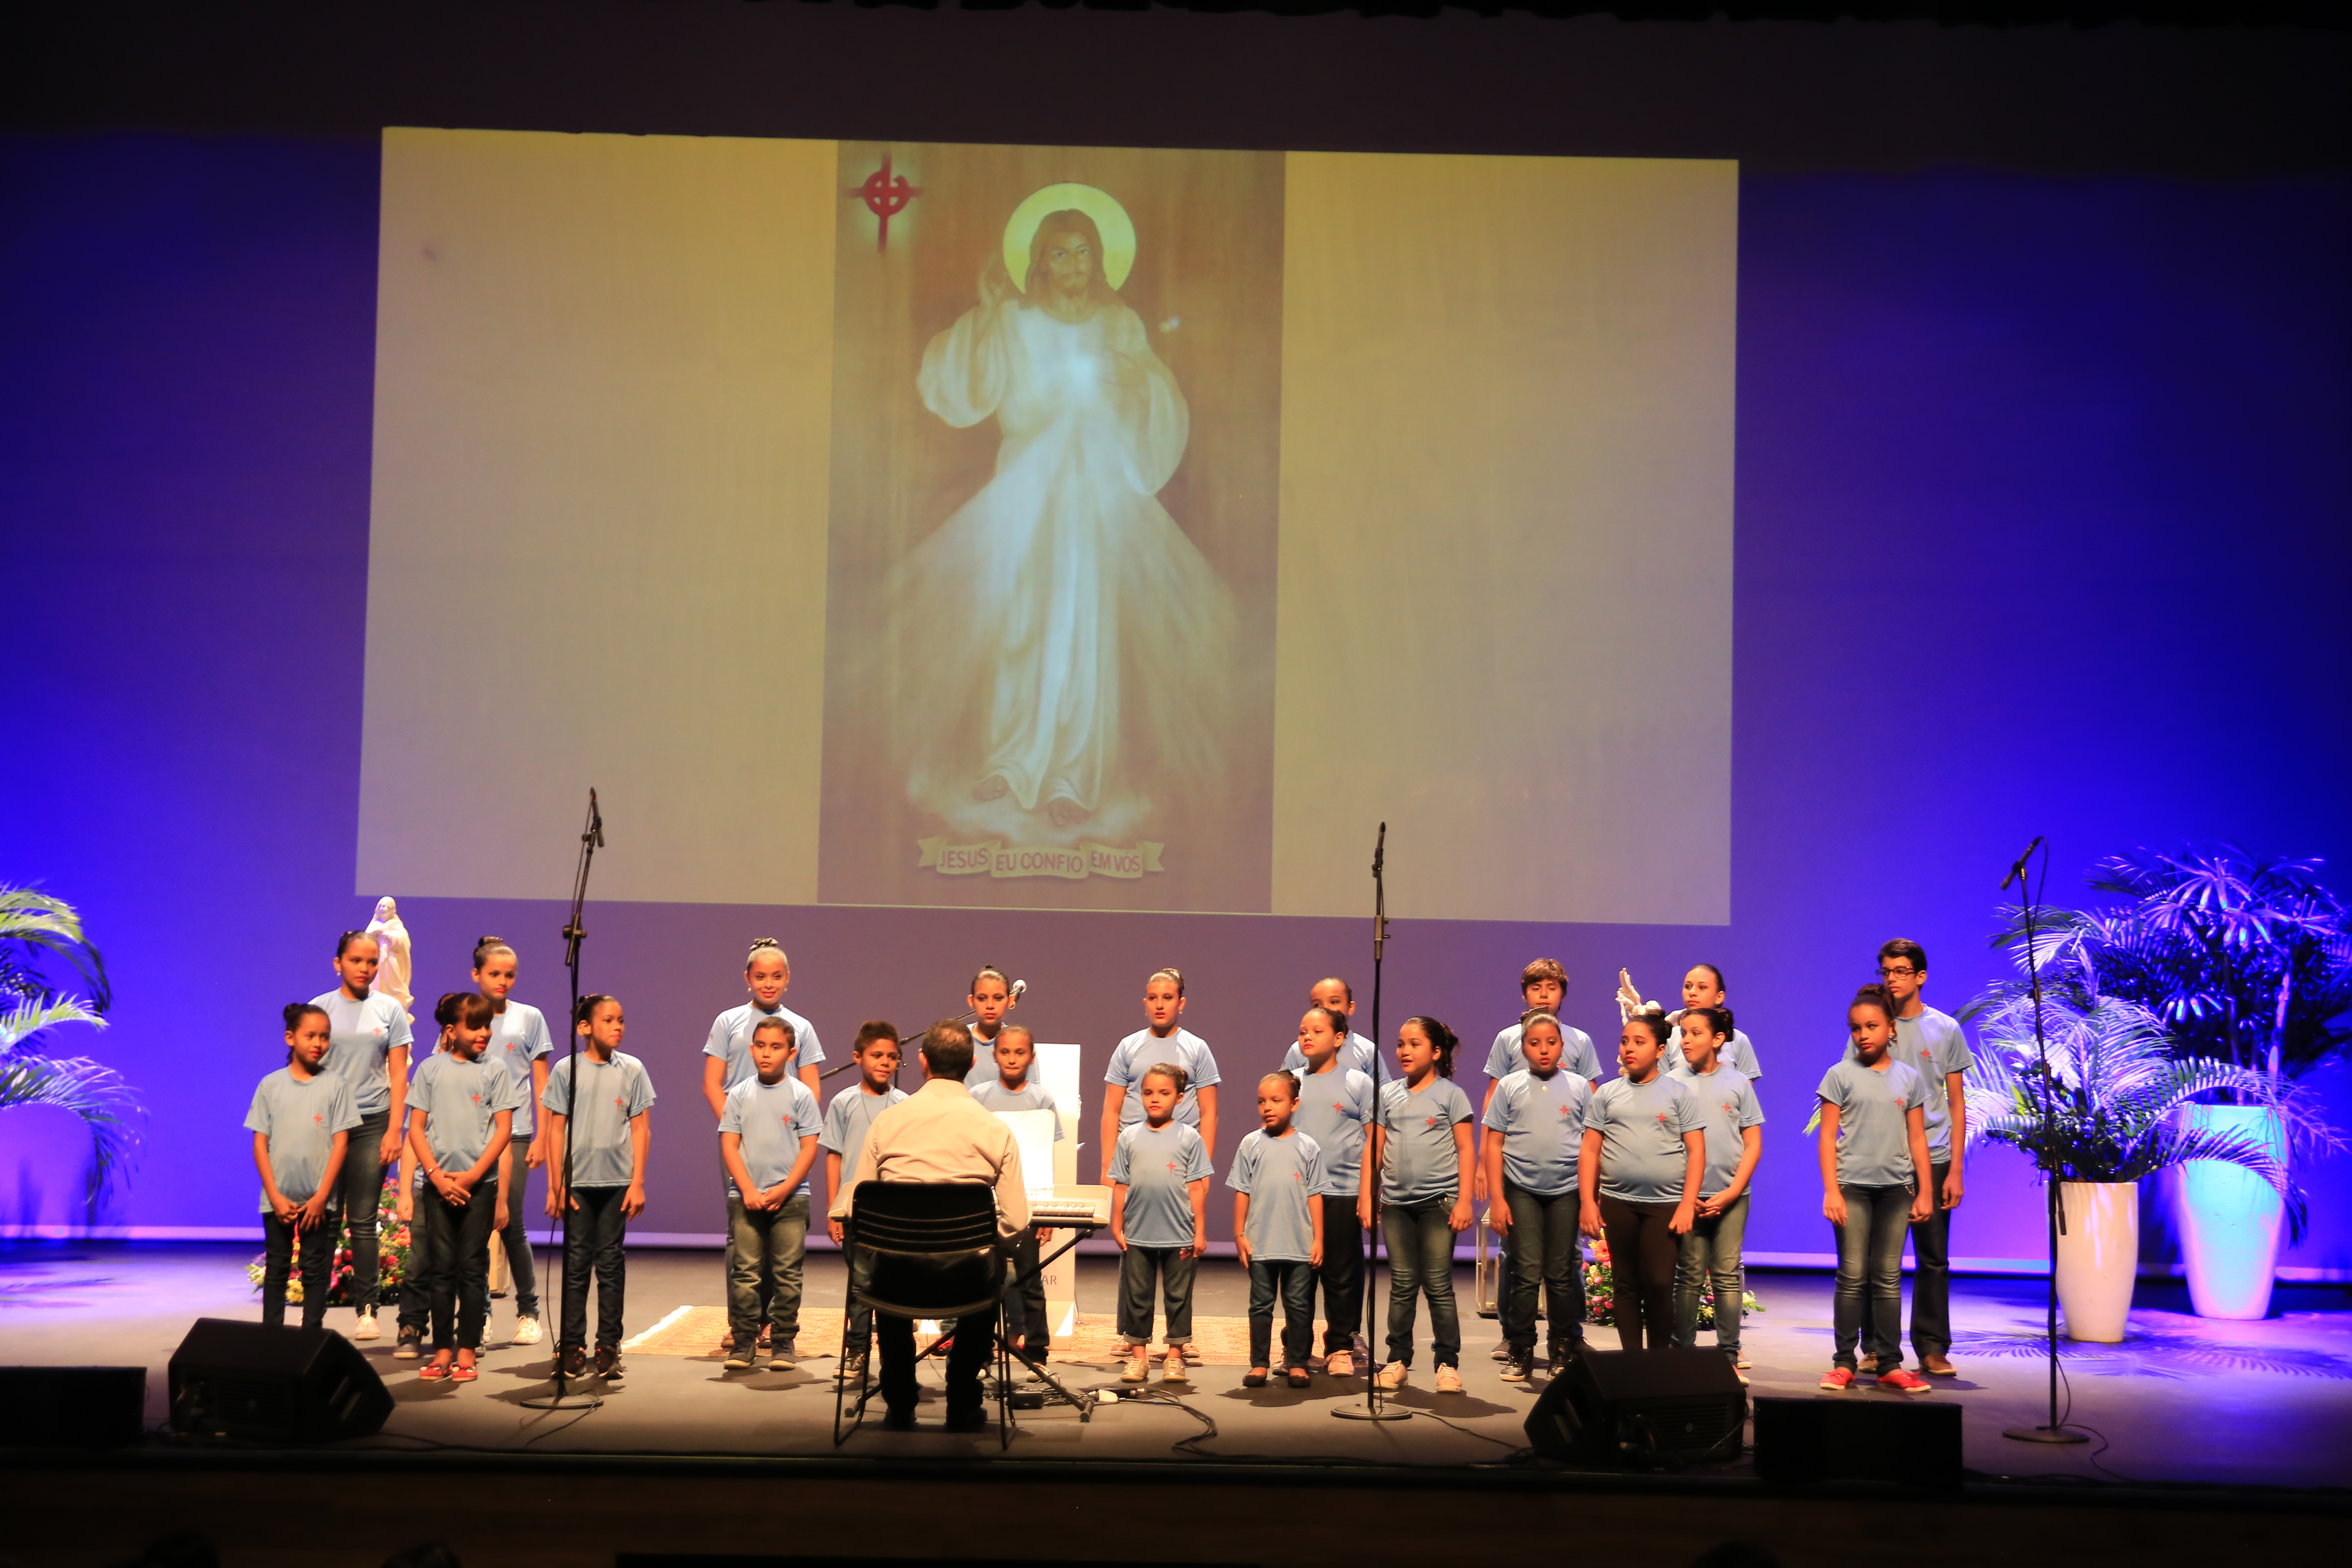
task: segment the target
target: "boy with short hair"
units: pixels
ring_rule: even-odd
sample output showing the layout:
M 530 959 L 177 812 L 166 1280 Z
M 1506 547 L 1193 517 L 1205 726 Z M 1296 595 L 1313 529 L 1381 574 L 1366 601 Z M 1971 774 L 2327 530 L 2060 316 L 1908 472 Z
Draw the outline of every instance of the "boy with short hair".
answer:
M 1310 987 L 1307 1006 L 1328 1008 L 1348 1022 L 1349 1029 L 1337 1054 L 1340 1070 L 1360 1071 L 1378 1083 L 1396 1075 L 1380 1070 L 1379 1051 L 1376 1043 L 1351 1029 L 1357 1005 L 1349 981 L 1335 975 L 1323 978 Z M 1295 1040 L 1287 1047 L 1280 1068 L 1301 1078 L 1311 1067 L 1300 1045 Z
M 1895 1038 L 1887 1054 L 1919 1075 L 1925 1093 L 1924 1122 L 1930 1160 L 1932 1210 L 1927 1219 L 1912 1221 L 1909 1227 L 1914 1257 L 1910 1337 L 1923 1371 L 1933 1377 L 1956 1377 L 1957 1368 L 1948 1356 L 1951 1342 L 1948 1239 L 1951 1214 L 1964 1195 L 1962 1159 L 1966 1140 L 1965 1075 L 1974 1061 L 1960 1024 L 1949 1016 L 1926 1005 L 1921 994 L 1928 969 L 1923 946 L 1908 939 L 1891 939 L 1878 949 L 1878 975 L 1896 1005 Z
M 813 1098 L 821 1094 L 820 1065 L 827 1059 L 815 1030 L 809 1021 L 782 1005 L 793 978 L 788 958 L 775 938 L 756 938 L 748 950 L 743 978 L 750 1000 L 716 1015 L 704 1047 L 703 1094 L 715 1120 L 723 1114 L 726 1093 L 754 1076 L 749 1048 L 753 1030 L 765 1019 L 782 1019 L 793 1032 L 797 1074 Z M 724 1267 L 731 1280 L 735 1267 L 730 1247 Z M 722 1337 L 720 1350 L 731 1349 L 731 1338 Z
M 1052 1093 L 1028 1080 L 1034 1059 L 1034 1037 L 1027 1026 L 1007 1021 L 996 1032 L 991 1077 L 970 1089 L 974 1100 L 992 1112 L 1043 1110 L 1054 1114 L 1054 1142 L 1062 1142 L 1066 1136 Z M 1007 1292 L 1007 1320 L 1012 1349 L 1030 1361 L 1045 1359 L 1051 1333 L 1040 1263 L 1047 1226 L 1026 1229 L 1016 1242 Z
M 1496 1195 L 1489 1191 L 1488 1162 L 1484 1146 L 1486 1112 L 1492 1109 L 1500 1082 L 1528 1066 L 1522 1043 L 1527 1019 L 1542 1013 L 1558 1019 L 1562 1041 L 1561 1068 L 1580 1075 L 1590 1084 L 1597 1084 L 1602 1073 L 1599 1055 L 1590 1036 L 1559 1017 L 1570 979 L 1563 964 L 1554 958 L 1539 957 L 1524 965 L 1519 981 L 1522 1003 L 1521 1020 L 1497 1032 L 1484 1068 L 1489 1079 L 1476 1126 L 1480 1145 L 1473 1175 L 1473 1196 L 1482 1202 Z M 1508 1363 L 1512 1357 L 1507 1341 L 1499 1341 L 1491 1353 L 1494 1360 Z
M 837 1094 L 828 1105 L 818 1143 L 825 1154 L 830 1211 L 840 1209 L 845 1182 L 855 1170 L 869 1129 L 878 1113 L 909 1098 L 894 1081 L 901 1061 L 901 1041 L 897 1028 L 886 1020 L 869 1020 L 861 1026 L 852 1052 L 861 1073 L 858 1081 Z M 872 1309 L 853 1299 L 848 1308 L 847 1345 L 835 1376 L 843 1382 L 863 1381 L 872 1329 Z M 871 1254 L 862 1248 L 854 1250 L 850 1261 L 852 1292 L 870 1283 Z M 836 1247 L 845 1245 L 845 1222 L 828 1213 L 828 1232 Z
M 586 1047 L 556 1064 L 541 1102 L 550 1116 L 546 1133 L 551 1189 L 546 1212 L 564 1222 L 564 1293 L 559 1352 L 565 1376 L 579 1376 L 586 1370 L 586 1293 L 592 1264 L 597 1282 L 598 1319 L 594 1369 L 604 1382 L 617 1383 L 624 1373 L 619 1353 L 625 1328 L 625 1224 L 645 1207 L 644 1182 L 649 1142 L 649 1110 L 656 1097 L 641 1061 L 619 1049 L 626 1026 L 621 1004 L 612 996 L 594 993 L 581 999 L 574 1026 Z M 576 1127 L 571 1110 L 575 1061 L 581 1086 Z M 565 1184 L 567 1142 L 570 1146 L 570 1185 Z
M 724 1365 L 730 1370 L 749 1370 L 756 1363 L 764 1299 L 772 1352 L 771 1370 L 793 1370 L 809 1209 L 808 1173 L 814 1163 L 822 1124 L 813 1094 L 788 1074 L 793 1053 L 793 1029 L 781 1018 L 768 1017 L 757 1024 L 749 1047 L 756 1075 L 729 1090 L 719 1123 L 722 1162 L 730 1175 L 730 1311 L 732 1337 Z

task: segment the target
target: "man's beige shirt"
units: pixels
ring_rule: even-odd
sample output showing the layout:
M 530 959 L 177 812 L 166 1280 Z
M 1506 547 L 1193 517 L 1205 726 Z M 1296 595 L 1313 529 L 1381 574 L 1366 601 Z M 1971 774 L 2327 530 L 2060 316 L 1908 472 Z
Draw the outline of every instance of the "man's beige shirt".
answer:
M 1029 1226 L 1029 1207 L 1017 1143 L 1010 1126 L 974 1100 L 960 1079 L 931 1079 L 910 1097 L 878 1114 L 869 1127 L 855 1173 L 845 1180 L 829 1212 L 835 1218 L 847 1216 L 857 1184 L 870 1180 L 898 1183 L 961 1183 L 992 1184 L 996 1191 L 999 1233 L 1010 1238 Z

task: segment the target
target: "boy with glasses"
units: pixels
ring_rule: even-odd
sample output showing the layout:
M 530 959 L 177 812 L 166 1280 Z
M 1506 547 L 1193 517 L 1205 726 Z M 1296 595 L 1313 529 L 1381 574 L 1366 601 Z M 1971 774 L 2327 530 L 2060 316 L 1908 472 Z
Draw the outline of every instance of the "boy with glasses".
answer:
M 1894 938 L 1879 948 L 1877 973 L 1896 1005 L 1895 1038 L 1889 1055 L 1918 1074 L 1926 1091 L 1925 1121 L 1935 1205 L 1928 1218 L 1910 1223 L 1910 1238 L 1915 1258 L 1910 1337 L 1924 1371 L 1934 1377 L 1955 1377 L 1958 1371 L 1948 1357 L 1951 1343 L 1948 1238 L 1951 1212 L 1962 1199 L 1966 1125 L 1964 1076 L 1974 1061 L 1960 1025 L 1951 1016 L 1925 1004 L 1920 994 L 1928 970 L 1924 950 L 1916 942 Z

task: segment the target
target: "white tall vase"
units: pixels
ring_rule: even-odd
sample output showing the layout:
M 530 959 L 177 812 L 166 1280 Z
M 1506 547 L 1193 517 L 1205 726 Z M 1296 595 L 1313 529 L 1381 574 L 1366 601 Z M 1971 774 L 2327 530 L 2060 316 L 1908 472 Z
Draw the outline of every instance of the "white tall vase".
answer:
M 2259 1320 L 2268 1315 L 2284 1216 L 2284 1203 L 2270 1183 L 2227 1161 L 2196 1160 L 2177 1166 L 2174 1179 L 2180 1239 L 2193 1310 L 2199 1316 L 2229 1320 Z M 2190 1106 L 2179 1112 L 2186 1125 L 2200 1131 L 2235 1132 L 2269 1148 L 2274 1160 L 2287 1157 L 2283 1130 L 2275 1114 L 2263 1106 Z
M 2062 1183 L 2059 1187 L 2064 1224 L 2056 1247 L 2057 1289 L 2067 1338 L 2078 1341 L 2112 1343 L 2125 1339 L 2137 1274 L 2138 1242 L 2137 1184 L 2130 1183 Z

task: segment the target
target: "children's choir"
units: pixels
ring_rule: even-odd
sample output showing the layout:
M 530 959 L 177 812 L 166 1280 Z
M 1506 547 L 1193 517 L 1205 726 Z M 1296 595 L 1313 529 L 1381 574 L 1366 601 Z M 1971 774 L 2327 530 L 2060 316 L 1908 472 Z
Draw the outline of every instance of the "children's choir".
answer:
M 1568 972 L 1548 957 L 1519 971 L 1519 1016 L 1493 1038 L 1478 1109 L 1455 1081 L 1457 1037 L 1426 1015 L 1400 1026 L 1390 1061 L 1352 1028 L 1356 998 L 1343 977 L 1318 979 L 1278 1067 L 1255 1081 L 1255 1124 L 1230 1154 L 1236 1254 L 1249 1276 L 1250 1387 L 1369 1375 L 1393 1390 L 1410 1378 L 1424 1301 L 1434 1390 L 1463 1391 L 1454 1257 L 1479 1204 L 1503 1250 L 1496 1358 L 1507 1384 L 1535 1383 L 1539 1307 L 1549 1376 L 1584 1350 L 1586 1240 L 1606 1240 L 1618 1342 L 1627 1350 L 1698 1343 L 1703 1300 L 1712 1296 L 1716 1348 L 1742 1370 L 1743 1242 L 1763 1145 L 1757 1047 L 1736 1024 L 1720 969 L 1700 963 L 1682 977 L 1680 1009 L 1643 1001 L 1621 970 L 1615 1076 L 1605 1078 L 1591 1037 L 1563 1020 Z M 473 990 L 439 998 L 436 1049 L 409 1072 L 412 1031 L 402 1005 L 376 989 L 377 941 L 357 931 L 337 939 L 334 991 L 283 1009 L 285 1064 L 260 1079 L 247 1116 L 267 1241 L 262 1316 L 278 1325 L 299 1248 L 305 1327 L 324 1321 L 335 1228 L 350 1223 L 356 1339 L 376 1338 L 378 1202 L 386 1164 L 401 1162 L 400 1211 L 415 1237 L 395 1353 L 432 1381 L 474 1381 L 488 1314 L 489 1247 L 505 1246 L 517 1301 L 516 1344 L 541 1337 L 524 1206 L 530 1171 L 547 1171 L 546 1215 L 562 1219 L 564 1289 L 557 1354 L 568 1374 L 622 1378 L 627 1221 L 643 1211 L 654 1089 L 643 1063 L 625 1051 L 625 1013 L 613 996 L 584 996 L 571 1021 L 578 1052 L 558 1058 L 543 1015 L 517 999 L 514 949 L 488 936 L 473 951 Z M 1922 1373 L 1949 1377 L 1948 1223 L 1963 1194 L 1964 1075 L 1973 1062 L 1958 1023 L 1924 1004 L 1925 951 L 1896 939 L 1846 1010 L 1847 1048 L 1819 1079 L 1819 1170 L 1836 1246 L 1835 1351 L 1821 1387 L 1843 1391 L 1866 1372 L 1897 1393 L 1933 1386 L 1902 1365 L 1899 1263 L 1906 1238 L 1918 1257 L 1910 1338 Z M 761 939 L 743 967 L 749 1000 L 716 1016 L 702 1051 L 729 1215 L 726 1369 L 793 1366 L 811 1194 L 819 1166 L 835 1211 L 877 1116 L 901 1101 L 899 1031 L 878 1019 L 860 1026 L 852 1052 L 856 1079 L 821 1103 L 816 1029 L 782 1004 L 792 973 L 781 946 Z M 1151 1379 L 1157 1316 L 1160 1381 L 1189 1382 L 1194 1293 L 1218 1142 L 1218 1063 L 1206 1042 L 1184 1027 L 1184 976 L 1166 967 L 1146 980 L 1143 1028 L 1118 1042 L 1105 1075 L 1101 1147 L 1120 1268 L 1116 1347 L 1126 1382 Z M 973 1061 L 964 1085 L 982 1108 L 1059 1113 L 1003 971 L 982 966 L 970 984 Z M 1016 1236 L 1005 1309 L 1011 1348 L 1034 1362 L 1049 1352 L 1038 1228 Z M 1367 1229 L 1379 1225 L 1390 1259 L 1385 1346 L 1361 1364 Z M 870 1310 L 854 1309 L 838 1377 L 862 1381 L 873 1330 Z

